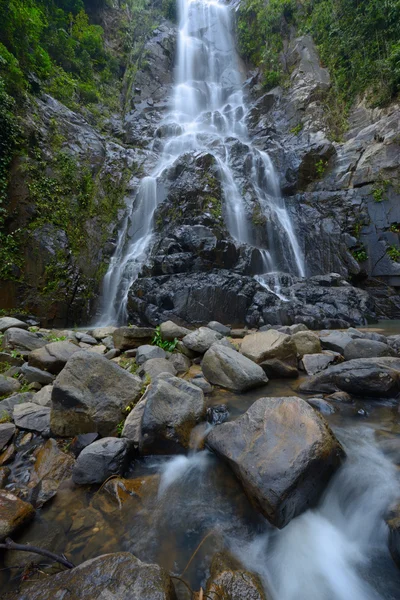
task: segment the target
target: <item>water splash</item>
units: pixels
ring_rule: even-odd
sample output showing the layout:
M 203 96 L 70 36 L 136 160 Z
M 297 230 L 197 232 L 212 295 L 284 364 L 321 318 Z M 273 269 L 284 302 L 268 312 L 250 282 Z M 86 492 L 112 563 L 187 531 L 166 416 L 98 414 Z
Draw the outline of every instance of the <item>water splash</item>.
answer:
M 280 193 L 278 179 L 269 156 L 264 152 L 254 147 L 249 139 L 246 123 L 247 108 L 243 97 L 242 80 L 235 44 L 232 10 L 228 5 L 211 0 L 179 0 L 180 16 L 176 76 L 173 101 L 170 112 L 160 125 L 158 132 L 161 138 L 161 154 L 157 167 L 150 176 L 143 179 L 135 199 L 120 231 L 116 250 L 104 279 L 102 299 L 103 303 L 100 321 L 106 323 L 126 320 L 129 289 L 139 274 L 148 255 L 153 238 L 155 210 L 164 197 L 159 188 L 160 176 L 185 152 L 208 152 L 214 156 L 218 165 L 225 198 L 224 215 L 230 233 L 237 241 L 258 248 L 263 257 L 263 268 L 265 273 L 282 270 L 303 276 L 305 271 L 302 254 L 288 213 Z M 242 177 L 246 170 L 246 188 L 251 197 L 251 203 L 257 203 L 266 224 L 266 248 L 262 248 L 256 241 L 250 206 L 245 201 Z M 238 146 L 244 151 L 246 164 L 237 165 L 235 152 Z

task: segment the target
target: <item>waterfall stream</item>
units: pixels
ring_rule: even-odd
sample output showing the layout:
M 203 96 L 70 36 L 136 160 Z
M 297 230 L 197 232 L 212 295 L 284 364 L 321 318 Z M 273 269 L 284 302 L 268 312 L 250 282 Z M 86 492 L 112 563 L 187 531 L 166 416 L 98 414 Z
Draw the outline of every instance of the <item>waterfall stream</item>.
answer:
M 126 311 L 129 289 L 138 276 L 150 250 L 153 237 L 153 217 L 159 202 L 163 199 L 158 178 L 183 154 L 189 152 L 208 152 L 214 156 L 218 165 L 224 194 L 224 216 L 230 233 L 238 242 L 257 247 L 253 225 L 240 183 L 242 174 L 234 170 L 232 153 L 236 142 L 246 147 L 246 161 L 241 170 L 246 172 L 248 189 L 266 223 L 268 248 L 259 248 L 262 256 L 263 270 L 259 277 L 271 272 L 284 271 L 301 276 L 305 273 L 302 254 L 290 219 L 280 192 L 277 175 L 268 155 L 251 144 L 246 127 L 247 110 L 242 89 L 242 76 L 235 44 L 232 8 L 221 2 L 205 0 L 180 0 L 180 19 L 175 84 L 171 109 L 161 124 L 163 133 L 161 154 L 157 166 L 152 174 L 142 180 L 135 199 L 120 231 L 116 249 L 103 283 L 101 323 L 126 321 Z

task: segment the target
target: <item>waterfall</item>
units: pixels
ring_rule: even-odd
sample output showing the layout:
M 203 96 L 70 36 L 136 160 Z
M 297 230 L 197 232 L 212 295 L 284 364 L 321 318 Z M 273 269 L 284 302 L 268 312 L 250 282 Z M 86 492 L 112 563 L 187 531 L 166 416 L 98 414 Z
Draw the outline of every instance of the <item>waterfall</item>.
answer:
M 261 279 L 264 273 L 284 271 L 301 276 L 305 274 L 302 254 L 280 191 L 276 173 L 268 155 L 251 144 L 246 125 L 247 110 L 242 89 L 242 78 L 236 49 L 231 6 L 212 0 L 180 0 L 180 19 L 176 71 L 176 80 L 171 108 L 162 123 L 162 148 L 157 167 L 151 175 L 143 179 L 131 208 L 120 231 L 116 250 L 103 283 L 101 323 L 125 321 L 129 289 L 138 276 L 150 250 L 153 237 L 153 217 L 159 203 L 164 198 L 158 188 L 159 177 L 185 152 L 208 152 L 214 156 L 218 165 L 224 193 L 224 215 L 229 232 L 236 241 L 259 248 L 263 264 Z M 239 174 L 233 165 L 235 144 L 240 144 L 246 151 L 246 183 L 254 202 L 258 202 L 258 212 L 265 218 L 268 249 L 257 244 L 253 224 L 241 185 L 244 164 Z

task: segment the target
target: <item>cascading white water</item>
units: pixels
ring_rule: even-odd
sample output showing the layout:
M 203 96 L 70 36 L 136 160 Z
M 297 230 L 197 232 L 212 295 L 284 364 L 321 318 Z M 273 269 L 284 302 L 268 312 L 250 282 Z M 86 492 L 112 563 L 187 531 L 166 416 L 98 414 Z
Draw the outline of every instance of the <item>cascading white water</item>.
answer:
M 267 224 L 268 249 L 261 248 L 264 272 L 287 271 L 304 277 L 303 258 L 287 211 L 280 193 L 278 180 L 270 159 L 266 153 L 252 146 L 245 123 L 247 111 L 243 96 L 241 75 L 233 31 L 232 10 L 228 5 L 212 0 L 180 0 L 180 24 L 174 98 L 170 112 L 161 124 L 163 132 L 169 132 L 162 140 L 161 158 L 151 177 L 144 177 L 130 212 L 120 232 L 116 250 L 104 280 L 101 323 L 120 321 L 126 318 L 126 308 L 129 289 L 139 274 L 151 246 L 154 213 L 163 196 L 157 192 L 158 177 L 184 153 L 196 151 L 212 153 L 219 167 L 225 202 L 224 214 L 229 231 L 238 242 L 256 246 L 254 230 L 240 180 L 246 167 L 246 184 L 253 203 L 257 202 Z M 235 169 L 234 152 L 238 145 L 245 150 L 247 164 Z

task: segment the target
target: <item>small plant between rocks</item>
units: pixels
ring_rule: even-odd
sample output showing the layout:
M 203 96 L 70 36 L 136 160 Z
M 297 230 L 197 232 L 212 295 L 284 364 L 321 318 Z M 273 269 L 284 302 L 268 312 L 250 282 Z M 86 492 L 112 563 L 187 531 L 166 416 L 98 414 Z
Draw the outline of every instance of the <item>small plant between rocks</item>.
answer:
M 168 352 L 173 352 L 175 349 L 178 343 L 178 339 L 176 337 L 173 341 L 163 340 L 161 333 L 160 326 L 157 326 L 155 330 L 155 334 L 152 340 L 151 344 L 159 347 Z

